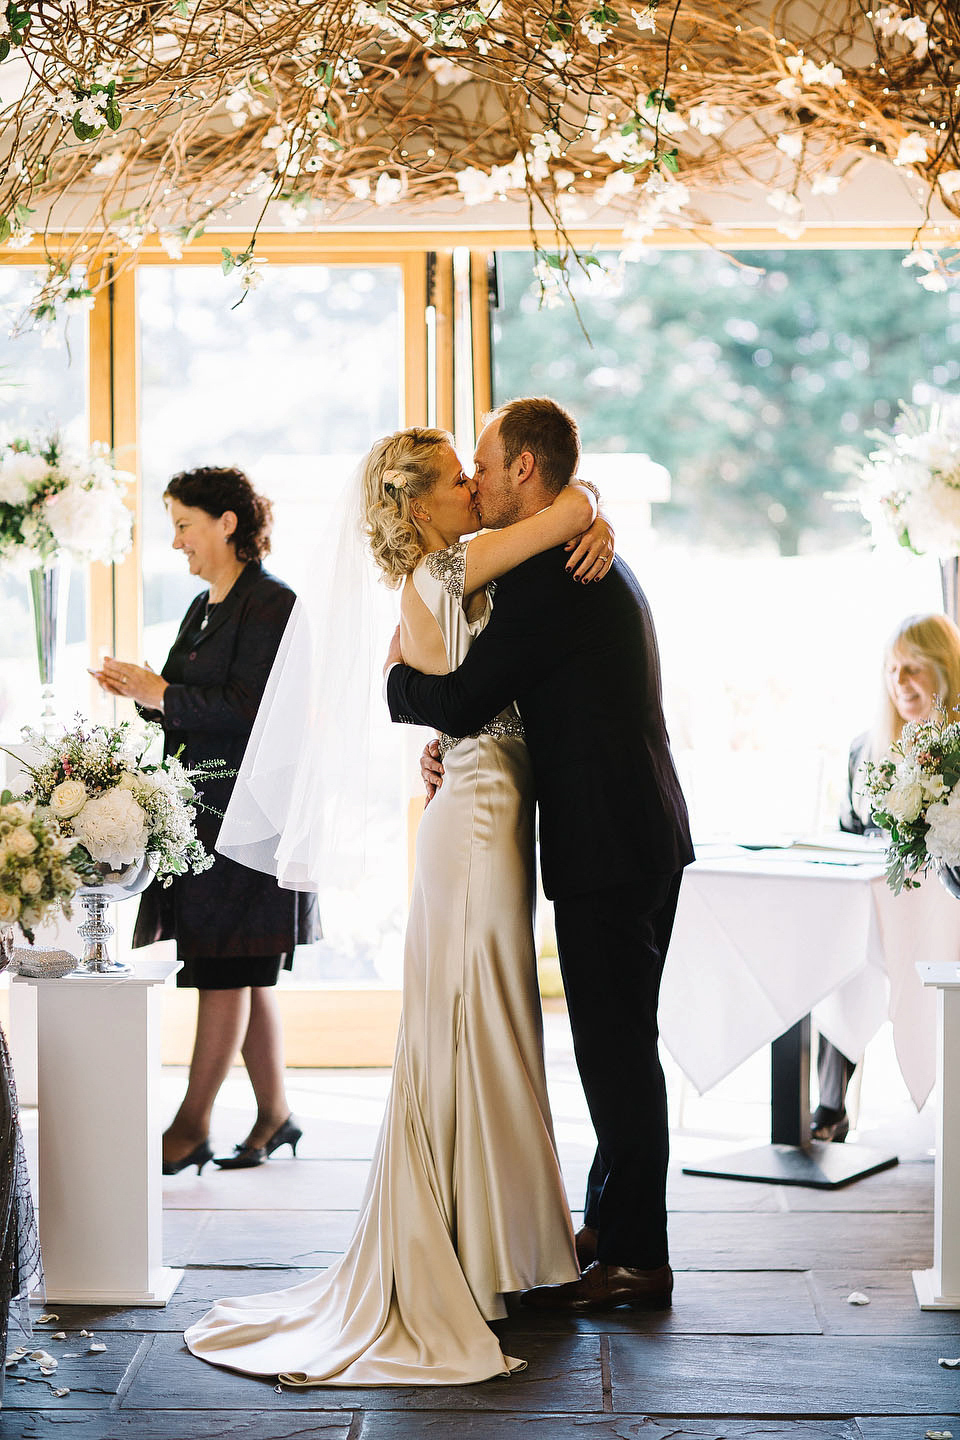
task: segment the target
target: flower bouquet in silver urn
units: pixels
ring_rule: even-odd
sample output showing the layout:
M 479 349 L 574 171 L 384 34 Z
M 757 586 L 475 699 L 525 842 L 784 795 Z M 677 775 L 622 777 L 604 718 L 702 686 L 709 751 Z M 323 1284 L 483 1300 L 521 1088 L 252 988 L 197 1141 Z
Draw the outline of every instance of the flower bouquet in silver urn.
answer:
M 143 722 L 124 722 L 117 727 L 80 723 L 52 739 L 29 727 L 21 733 L 37 758 L 20 762 L 32 780 L 24 800 L 56 821 L 65 839 L 78 848 L 90 864 L 76 893 L 89 915 L 80 932 L 86 946 L 78 969 L 92 973 L 130 973 L 130 967 L 110 959 L 105 945 L 113 930 L 103 919 L 107 904 L 139 893 L 155 878 L 168 885 L 173 875 L 207 870 L 214 862 L 197 838 L 194 822 L 197 800 L 193 780 L 202 774 L 219 772 L 217 764 L 187 770 L 176 755 L 162 755 L 162 728 Z

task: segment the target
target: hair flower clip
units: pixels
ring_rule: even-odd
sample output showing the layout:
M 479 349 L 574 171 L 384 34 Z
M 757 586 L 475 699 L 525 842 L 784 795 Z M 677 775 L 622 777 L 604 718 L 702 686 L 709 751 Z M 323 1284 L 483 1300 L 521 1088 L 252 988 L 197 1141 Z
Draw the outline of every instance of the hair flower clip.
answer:
M 396 499 L 397 492 L 404 490 L 407 483 L 407 479 L 406 475 L 395 469 L 386 469 L 383 473 L 383 480 L 384 488 Z

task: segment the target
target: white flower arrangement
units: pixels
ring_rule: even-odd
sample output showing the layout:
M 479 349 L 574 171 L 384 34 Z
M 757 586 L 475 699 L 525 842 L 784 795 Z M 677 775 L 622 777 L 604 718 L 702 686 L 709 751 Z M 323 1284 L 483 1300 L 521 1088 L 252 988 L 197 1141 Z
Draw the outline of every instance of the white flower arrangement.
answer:
M 35 929 L 60 907 L 69 916 L 71 899 L 90 873 L 90 861 L 73 836 L 63 834 L 55 816 L 37 806 L 35 802 L 16 801 L 8 789 L 0 797 L 0 927 L 18 925 L 32 944 Z
M 162 756 L 162 728 L 145 722 L 125 722 L 117 727 L 91 726 L 79 720 L 73 729 L 51 739 L 28 727 L 22 733 L 25 742 L 35 747 L 41 758 L 27 767 L 32 783 L 25 799 L 55 820 L 64 835 L 98 866 L 115 872 L 146 857 L 166 885 L 175 874 L 200 873 L 215 863 L 195 835 L 196 793 L 192 781 L 202 774 L 222 773 L 222 766 L 215 763 L 187 770 L 177 756 Z
M 859 498 L 862 511 L 876 531 L 890 525 L 901 545 L 917 554 L 931 553 L 943 558 L 960 553 L 960 401 L 952 401 L 924 411 L 904 406 L 894 433 L 871 432 L 870 437 L 880 444 L 858 468 L 862 486 Z
M 923 722 L 909 722 L 885 758 L 866 765 L 863 792 L 870 800 L 873 821 L 888 834 L 887 881 L 894 893 L 920 884 L 915 877 L 926 872 L 933 863 L 949 866 L 960 864 L 960 721 L 946 723 L 942 715 Z
M 132 514 L 123 503 L 123 490 L 134 478 L 113 466 L 107 446 L 96 445 L 84 450 L 68 448 L 57 436 L 46 438 L 17 437 L 0 446 L 0 563 L 34 567 L 54 561 L 64 553 L 79 561 L 117 562 L 130 550 L 132 539 Z

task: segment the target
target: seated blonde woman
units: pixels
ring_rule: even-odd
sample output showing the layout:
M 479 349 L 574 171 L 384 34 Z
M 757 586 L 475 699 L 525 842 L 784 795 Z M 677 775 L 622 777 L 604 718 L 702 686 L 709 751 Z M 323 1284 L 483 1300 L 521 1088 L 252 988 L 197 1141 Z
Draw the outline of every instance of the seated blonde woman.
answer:
M 859 834 L 874 832 L 868 800 L 861 794 L 863 766 L 884 756 L 908 722 L 927 720 L 938 705 L 951 715 L 960 700 L 960 629 L 941 613 L 907 616 L 889 639 L 885 647 L 879 703 L 873 727 L 853 741 L 849 755 L 847 802 L 839 820 L 841 830 Z M 847 1089 L 858 1062 L 850 1059 L 821 1035 L 818 1056 L 819 1104 L 811 1120 L 814 1139 L 842 1142 L 850 1130 L 845 1104 Z

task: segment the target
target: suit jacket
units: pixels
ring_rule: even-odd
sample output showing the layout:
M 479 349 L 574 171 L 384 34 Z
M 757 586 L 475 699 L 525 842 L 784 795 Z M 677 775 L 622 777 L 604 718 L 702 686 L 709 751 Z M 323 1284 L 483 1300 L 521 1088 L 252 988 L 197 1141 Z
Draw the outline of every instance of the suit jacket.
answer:
M 166 754 L 183 748 L 181 758 L 188 767 L 205 760 L 223 760 L 231 772 L 239 768 L 273 662 L 296 598 L 289 587 L 252 562 L 247 565 L 223 601 L 212 609 L 206 630 L 198 630 L 209 592 L 202 592 L 190 605 L 161 674 L 169 681 L 162 712 L 141 712 L 164 726 Z M 135 947 L 175 937 L 182 957 L 271 955 L 292 951 L 297 943 L 310 943 L 320 937 L 315 897 L 278 887 L 276 878 L 217 855 L 212 870 L 175 878 L 169 890 L 153 883 L 142 899 L 133 941 Z M 196 833 L 212 854 L 234 782 L 231 777 L 205 780 L 197 786 L 202 800 L 213 809 L 197 811 Z
M 540 813 L 539 834 L 544 889 L 549 898 L 560 898 L 629 882 L 639 873 L 672 875 L 693 859 L 686 807 L 671 755 L 662 711 L 659 657 L 649 605 L 631 570 L 618 557 L 601 583 L 579 585 L 565 571 L 567 552 L 560 548 L 532 558 L 498 580 L 491 619 L 458 669 L 447 676 L 427 676 L 400 664 L 390 671 L 386 695 L 394 721 L 427 724 L 455 737 L 471 734 L 515 700 L 522 716 L 531 757 Z
M 854 787 L 857 780 L 857 773 L 869 743 L 869 732 L 865 732 L 855 737 L 851 744 L 848 757 L 846 798 L 839 817 L 839 827 L 843 832 L 859 834 L 880 834 L 876 825 L 866 823 L 855 807 Z

